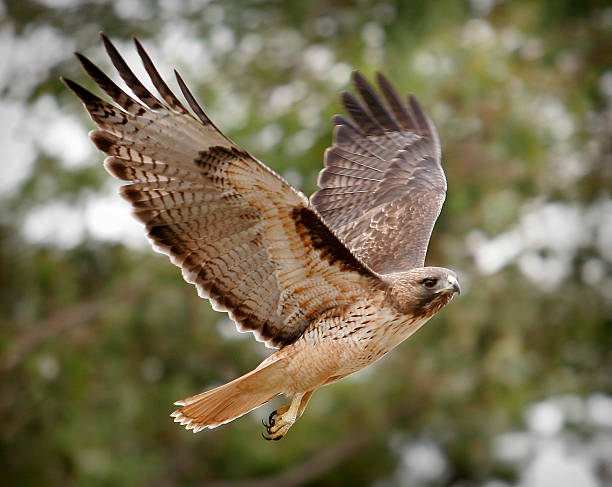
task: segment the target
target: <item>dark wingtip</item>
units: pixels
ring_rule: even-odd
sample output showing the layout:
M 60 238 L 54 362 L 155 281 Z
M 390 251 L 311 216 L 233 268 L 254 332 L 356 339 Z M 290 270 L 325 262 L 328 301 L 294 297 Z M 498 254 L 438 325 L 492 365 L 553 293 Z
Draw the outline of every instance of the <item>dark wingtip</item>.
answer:
M 377 83 L 381 86 L 384 84 L 388 85 L 392 85 L 391 84 L 387 77 L 383 75 L 380 71 L 376 71 L 375 74 Z
M 91 99 L 96 97 L 93 94 L 76 82 L 68 78 L 62 76 L 60 79 L 76 96 L 84 102 Z
M 356 83 L 367 82 L 363 74 L 358 70 L 353 70 L 352 73 L 352 79 L 354 83 Z
M 347 104 L 351 104 L 355 102 L 356 101 L 354 97 L 350 92 L 346 90 L 342 90 L 339 95 L 340 101 L 344 108 L 348 111 L 348 109 Z
M 358 92 L 361 92 L 361 87 L 368 84 L 365 78 L 359 71 L 355 70 L 352 74 L 352 83 L 355 88 Z
M 413 93 L 408 93 L 408 100 L 411 108 L 415 116 L 419 126 L 418 128 L 422 130 L 424 133 L 429 132 L 428 124 L 425 112 L 423 108 Z
M 70 83 L 74 83 L 73 81 L 69 79 L 64 77 L 65 76 L 60 76 L 59 79 L 67 88 L 74 92 L 75 91 L 71 88 Z
M 201 121 L 205 124 L 209 124 L 214 126 L 202 108 L 198 103 L 195 98 L 190 91 L 180 75 L 176 69 L 174 69 L 174 73 L 178 83 L 181 91 L 185 97 L 189 105 Z
M 100 31 L 99 35 L 102 40 L 107 51 L 107 53 L 109 49 L 116 50 L 113 45 L 111 40 L 109 38 L 104 32 Z
M 408 93 L 408 99 L 412 108 L 415 112 L 419 111 L 424 113 L 424 110 L 422 106 L 415 95 L 412 93 Z
M 137 37 L 133 36 L 132 39 L 138 51 L 144 51 L 144 49 L 141 43 Z
M 350 101 L 354 98 L 352 94 L 348 91 L 346 90 L 342 90 L 340 93 L 340 99 L 342 104 L 344 105 L 347 103 L 346 102 Z
M 118 51 L 110 39 L 102 32 L 100 32 L 100 36 L 104 44 L 105 48 L 111 57 L 116 54 L 116 55 L 120 55 Z
M 78 52 L 73 53 L 77 58 L 80 63 L 86 71 L 91 76 L 92 76 L 91 72 L 100 72 L 100 70 L 85 56 Z

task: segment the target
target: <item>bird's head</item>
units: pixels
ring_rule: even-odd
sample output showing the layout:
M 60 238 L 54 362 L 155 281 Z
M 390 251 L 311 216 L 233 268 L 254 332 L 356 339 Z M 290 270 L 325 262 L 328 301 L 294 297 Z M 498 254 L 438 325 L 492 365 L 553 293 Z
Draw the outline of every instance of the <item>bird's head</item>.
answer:
M 423 267 L 404 272 L 386 275 L 384 279 L 388 283 L 387 294 L 394 307 L 401 312 L 417 316 L 434 314 L 449 302 L 455 293 L 460 294 L 460 287 L 456 273 L 448 269 L 437 267 Z

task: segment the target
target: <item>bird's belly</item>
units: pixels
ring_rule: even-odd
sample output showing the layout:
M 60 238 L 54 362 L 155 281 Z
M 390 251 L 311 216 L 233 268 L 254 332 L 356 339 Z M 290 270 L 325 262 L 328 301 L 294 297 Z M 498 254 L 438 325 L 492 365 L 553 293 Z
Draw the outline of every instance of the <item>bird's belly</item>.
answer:
M 402 317 L 389 320 L 379 319 L 357 323 L 346 315 L 336 320 L 329 320 L 318 327 L 312 327 L 297 341 L 281 350 L 288 354 L 286 373 L 287 381 L 287 393 L 304 392 L 335 381 L 353 373 L 375 362 L 408 337 L 428 320 L 410 320 Z

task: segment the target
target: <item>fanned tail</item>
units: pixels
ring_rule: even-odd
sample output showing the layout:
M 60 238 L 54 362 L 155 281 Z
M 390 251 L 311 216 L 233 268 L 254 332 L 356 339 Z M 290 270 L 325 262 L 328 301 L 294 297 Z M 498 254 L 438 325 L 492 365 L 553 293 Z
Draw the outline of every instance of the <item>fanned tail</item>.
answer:
M 184 406 L 171 414 L 175 421 L 196 433 L 205 428 L 213 428 L 236 419 L 270 400 L 281 392 L 279 387 L 281 367 L 278 361 L 264 367 L 256 369 L 228 383 L 213 389 L 176 402 L 175 405 Z

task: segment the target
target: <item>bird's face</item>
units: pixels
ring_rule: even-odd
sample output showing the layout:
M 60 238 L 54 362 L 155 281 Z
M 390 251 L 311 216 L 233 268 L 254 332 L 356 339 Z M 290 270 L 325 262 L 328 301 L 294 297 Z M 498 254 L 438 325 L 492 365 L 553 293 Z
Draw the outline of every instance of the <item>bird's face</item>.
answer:
M 422 276 L 417 276 L 415 279 L 416 283 L 420 283 L 425 290 L 425 294 L 430 296 L 434 299 L 436 295 L 452 294 L 456 293 L 460 294 L 460 288 L 456 274 L 450 270 L 442 268 L 431 267 L 422 269 L 425 271 Z
M 436 267 L 426 267 L 386 276 L 389 284 L 388 293 L 395 307 L 402 312 L 415 315 L 434 314 L 451 300 L 455 293 L 460 294 L 460 287 L 456 273 L 448 269 Z

